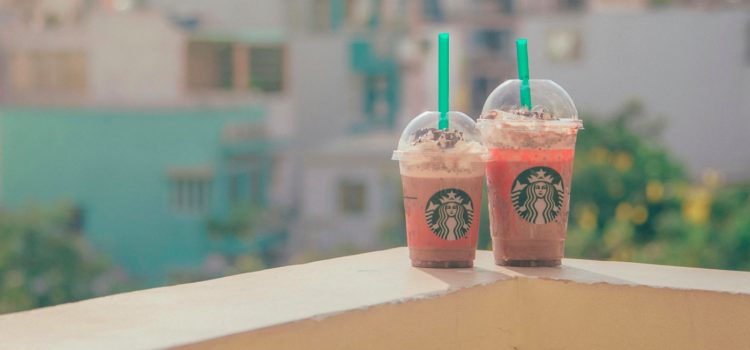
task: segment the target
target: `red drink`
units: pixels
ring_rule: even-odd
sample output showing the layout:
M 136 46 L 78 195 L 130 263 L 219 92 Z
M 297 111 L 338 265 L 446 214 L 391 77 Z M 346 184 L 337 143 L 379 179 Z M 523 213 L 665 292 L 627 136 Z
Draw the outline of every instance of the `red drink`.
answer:
M 578 131 L 583 127 L 572 99 L 560 86 L 550 80 L 535 80 L 521 81 L 516 79 L 504 82 L 492 92 L 485 103 L 478 125 L 481 131 L 483 144 L 490 150 L 490 159 L 487 166 L 488 197 L 491 233 L 496 264 L 515 266 L 559 266 L 563 257 L 569 209 L 570 190 L 575 144 Z
M 559 265 L 563 256 L 567 225 L 571 179 L 574 154 L 574 149 L 516 149 L 490 148 L 491 160 L 487 165 L 488 198 L 493 248 L 496 262 L 501 265 L 524 266 L 554 266 Z

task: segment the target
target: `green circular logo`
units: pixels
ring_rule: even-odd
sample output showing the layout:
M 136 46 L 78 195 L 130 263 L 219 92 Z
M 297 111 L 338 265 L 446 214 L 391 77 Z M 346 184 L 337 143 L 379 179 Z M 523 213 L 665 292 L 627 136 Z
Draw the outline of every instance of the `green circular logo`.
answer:
M 427 204 L 425 210 L 425 214 L 428 225 L 433 233 L 441 239 L 446 240 L 455 240 L 466 237 L 473 220 L 473 204 L 471 199 L 467 193 L 459 189 L 451 188 L 447 188 L 439 191 L 432 195 Z
M 527 169 L 519 174 L 516 178 L 512 186 L 511 193 L 511 200 L 517 214 L 526 221 L 533 224 L 546 224 L 555 220 L 561 211 L 564 197 L 564 189 L 562 179 L 558 172 L 548 167 L 540 166 Z

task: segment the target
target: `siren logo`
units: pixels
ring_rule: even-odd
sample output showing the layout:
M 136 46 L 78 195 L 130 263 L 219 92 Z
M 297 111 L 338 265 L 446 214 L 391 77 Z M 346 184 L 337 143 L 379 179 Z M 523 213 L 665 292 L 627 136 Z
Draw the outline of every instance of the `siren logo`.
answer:
M 540 166 L 527 169 L 517 176 L 512 187 L 511 194 L 512 203 L 518 215 L 526 221 L 535 224 L 545 224 L 554 220 L 561 212 L 564 195 L 564 189 L 561 177 L 555 170 L 547 167 Z
M 433 233 L 441 239 L 446 240 L 455 240 L 466 237 L 473 220 L 474 212 L 472 200 L 467 193 L 459 189 L 451 188 L 441 190 L 431 196 L 425 209 L 427 223 Z

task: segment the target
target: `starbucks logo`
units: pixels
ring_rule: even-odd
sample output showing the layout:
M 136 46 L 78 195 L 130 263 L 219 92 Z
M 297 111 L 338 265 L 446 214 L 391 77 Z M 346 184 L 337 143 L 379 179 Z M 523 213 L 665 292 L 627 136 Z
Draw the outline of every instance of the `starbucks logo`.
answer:
M 467 193 L 459 189 L 450 188 L 441 190 L 431 196 L 426 207 L 425 212 L 427 223 L 433 233 L 441 239 L 446 240 L 455 240 L 466 237 L 473 220 L 473 204 L 471 199 Z
M 512 203 L 518 215 L 526 221 L 535 224 L 545 224 L 554 220 L 561 212 L 564 195 L 564 189 L 561 177 L 555 170 L 547 167 L 540 166 L 527 169 L 517 176 L 512 187 L 511 195 Z

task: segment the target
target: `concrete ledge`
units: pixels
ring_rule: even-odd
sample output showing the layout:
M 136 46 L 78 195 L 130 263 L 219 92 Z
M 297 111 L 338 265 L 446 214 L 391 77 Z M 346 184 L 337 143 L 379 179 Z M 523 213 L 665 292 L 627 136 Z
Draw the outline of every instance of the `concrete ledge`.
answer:
M 317 348 L 378 348 L 577 349 L 707 349 L 750 348 L 750 273 L 625 263 L 566 259 L 561 268 L 503 268 L 494 265 L 491 252 L 479 251 L 475 268 L 459 270 L 418 269 L 410 267 L 406 248 L 388 250 L 268 270 L 197 283 L 134 292 L 53 307 L 0 316 L 0 348 L 159 348 L 183 346 L 187 348 L 277 348 L 282 349 Z

